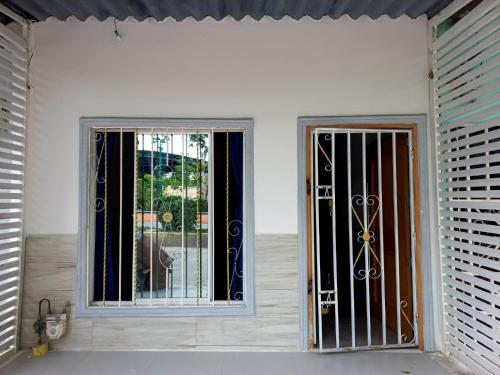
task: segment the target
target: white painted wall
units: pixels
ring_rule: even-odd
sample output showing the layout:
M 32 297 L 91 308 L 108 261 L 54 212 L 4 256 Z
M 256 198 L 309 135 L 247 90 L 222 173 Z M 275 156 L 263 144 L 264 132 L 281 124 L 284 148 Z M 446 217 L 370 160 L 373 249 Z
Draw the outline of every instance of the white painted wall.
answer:
M 415 114 L 428 112 L 426 19 L 363 19 L 356 20 L 304 19 L 298 22 L 290 19 L 235 22 L 232 18 L 217 22 L 210 19 L 197 23 L 192 20 L 118 24 L 123 40 L 114 39 L 112 22 L 70 22 L 48 21 L 34 25 L 35 51 L 31 66 L 32 99 L 28 130 L 28 147 L 26 189 L 26 234 L 77 233 L 79 120 L 81 116 L 186 117 L 253 117 L 255 121 L 255 208 L 257 233 L 297 233 L 296 142 L 297 116 L 383 114 Z

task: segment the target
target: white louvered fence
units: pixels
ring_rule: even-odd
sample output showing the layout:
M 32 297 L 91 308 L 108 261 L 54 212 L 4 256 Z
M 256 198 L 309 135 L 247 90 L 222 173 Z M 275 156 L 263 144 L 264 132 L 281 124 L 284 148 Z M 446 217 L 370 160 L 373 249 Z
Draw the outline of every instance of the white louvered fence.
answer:
M 436 139 L 440 233 L 446 350 L 480 374 L 500 374 L 500 96 L 500 0 L 483 0 L 482 2 L 472 1 L 455 1 L 446 11 L 431 21 L 433 39 L 431 47 L 433 75 L 433 105 Z
M 27 96 L 26 79 L 27 59 L 26 22 L 0 4 L 0 14 L 4 22 L 0 23 L 0 362 L 16 351 L 18 310 L 20 291 L 22 245 L 23 191 L 25 144 L 25 119 Z

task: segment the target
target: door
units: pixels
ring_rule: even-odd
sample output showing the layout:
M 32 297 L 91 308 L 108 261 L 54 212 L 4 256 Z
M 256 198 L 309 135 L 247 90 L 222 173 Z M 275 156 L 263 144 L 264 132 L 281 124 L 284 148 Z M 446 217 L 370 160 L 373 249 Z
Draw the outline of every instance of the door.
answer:
M 416 240 L 414 215 L 412 129 L 322 127 L 310 130 L 310 179 L 312 183 L 310 215 L 311 265 L 314 282 L 311 289 L 312 305 L 311 309 L 315 344 L 322 351 L 338 351 L 376 348 L 417 346 L 418 342 L 416 292 L 416 269 L 415 264 Z

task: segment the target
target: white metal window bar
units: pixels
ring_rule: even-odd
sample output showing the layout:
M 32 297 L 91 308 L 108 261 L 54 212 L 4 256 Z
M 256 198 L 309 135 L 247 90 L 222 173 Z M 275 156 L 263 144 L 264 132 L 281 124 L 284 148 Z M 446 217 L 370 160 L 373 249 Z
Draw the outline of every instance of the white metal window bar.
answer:
M 120 307 L 197 306 L 201 307 L 230 305 L 235 307 L 247 302 L 246 273 L 246 262 L 243 261 L 242 271 L 238 271 L 237 264 L 245 239 L 244 222 L 227 218 L 227 259 L 232 262 L 226 268 L 232 270 L 228 277 L 227 300 L 216 299 L 214 295 L 213 261 L 214 241 L 213 223 L 214 181 L 213 145 L 214 133 L 226 134 L 226 159 L 229 157 L 229 134 L 234 133 L 241 134 L 244 146 L 245 129 L 197 128 L 114 128 L 89 127 L 88 174 L 89 178 L 88 195 L 89 208 L 87 216 L 87 287 L 86 298 L 88 307 Z M 102 296 L 99 300 L 93 299 L 95 268 L 94 251 L 96 212 L 107 210 L 108 162 L 108 137 L 113 133 L 119 133 L 119 185 L 118 300 L 108 300 L 106 294 L 106 271 L 109 267 L 106 260 L 107 240 L 103 241 Z M 159 296 L 158 289 L 154 289 L 154 260 L 153 247 L 158 247 L 159 221 L 158 213 L 154 209 L 162 198 L 154 195 L 155 181 L 163 169 L 167 168 L 178 186 L 176 191 L 171 186 L 167 186 L 171 194 L 178 194 L 181 198 L 181 225 L 179 231 L 181 240 L 180 247 L 174 251 L 171 266 L 165 266 L 160 259 L 159 263 L 166 268 L 165 275 L 165 293 Z M 139 277 L 137 270 L 139 263 L 139 249 L 144 246 L 144 240 L 140 247 L 137 240 L 133 240 L 132 273 L 132 298 L 126 301 L 122 297 L 122 245 L 123 231 L 132 229 L 135 239 L 138 234 L 144 236 L 149 235 L 149 290 L 138 290 Z M 138 161 L 138 151 L 142 151 L 142 158 L 149 151 L 150 188 L 149 195 L 149 224 L 143 209 L 140 220 L 137 209 L 139 172 Z M 134 151 L 134 190 L 133 197 L 123 196 L 124 155 L 123 144 L 124 134 L 133 134 L 135 144 Z M 196 200 L 197 220 L 196 246 L 198 250 L 195 271 L 192 264 L 191 241 L 187 226 L 188 215 L 186 205 L 190 199 Z M 204 225 L 199 207 L 202 190 L 202 177 L 206 180 L 205 192 L 208 212 L 206 260 L 202 270 L 200 264 L 202 240 L 201 232 Z M 123 228 L 123 202 L 128 199 L 134 199 L 133 220 L 133 228 Z M 196 159 L 196 193 L 187 183 L 193 175 L 186 170 Z M 168 166 L 168 157 L 180 157 L 180 176 L 174 176 L 177 172 Z M 166 143 L 166 166 L 156 160 L 155 153 L 163 153 L 156 142 Z M 175 282 L 171 272 L 176 266 L 180 272 L 179 291 L 168 290 Z M 236 277 L 241 279 L 243 284 L 241 292 L 230 292 Z M 194 271 L 196 275 L 196 287 L 197 291 L 193 294 L 190 276 Z M 104 198 L 98 196 L 97 190 L 100 183 L 104 186 Z M 240 236 L 240 243 L 234 245 L 228 241 L 234 236 Z M 105 211 L 104 218 L 104 233 L 108 233 L 106 227 L 109 220 Z M 164 213 L 164 221 L 172 219 L 172 213 L 168 211 Z M 208 150 L 202 152 L 200 144 L 203 137 Z M 99 166 L 104 164 L 104 177 L 99 178 Z M 196 146 L 190 145 L 190 137 L 197 137 Z M 201 160 L 206 164 L 206 170 L 201 172 Z M 228 178 L 229 160 L 226 160 L 226 178 Z M 234 203 L 230 202 L 226 191 L 226 207 Z M 242 162 L 245 169 L 245 153 L 243 148 Z M 241 194 L 245 188 L 245 177 L 243 178 Z M 102 141 L 103 145 L 99 151 L 97 144 Z M 229 180 L 226 180 L 226 189 L 229 188 Z M 136 224 L 140 221 L 141 228 Z M 244 202 L 243 213 L 246 210 Z M 144 178 L 141 185 L 144 187 Z

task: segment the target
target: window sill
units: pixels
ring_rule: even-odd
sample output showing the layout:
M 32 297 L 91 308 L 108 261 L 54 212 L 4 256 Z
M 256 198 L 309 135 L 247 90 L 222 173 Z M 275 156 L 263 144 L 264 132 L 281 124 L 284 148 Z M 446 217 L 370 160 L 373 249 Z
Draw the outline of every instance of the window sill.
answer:
M 240 304 L 217 306 L 208 305 L 206 306 L 180 305 L 172 305 L 168 306 L 154 305 L 136 307 L 116 306 L 99 306 L 77 307 L 75 314 L 75 318 L 166 318 L 170 317 L 175 318 L 204 317 L 225 317 L 230 316 L 239 317 L 237 316 L 251 317 L 255 316 L 255 307 L 247 304 Z

